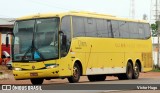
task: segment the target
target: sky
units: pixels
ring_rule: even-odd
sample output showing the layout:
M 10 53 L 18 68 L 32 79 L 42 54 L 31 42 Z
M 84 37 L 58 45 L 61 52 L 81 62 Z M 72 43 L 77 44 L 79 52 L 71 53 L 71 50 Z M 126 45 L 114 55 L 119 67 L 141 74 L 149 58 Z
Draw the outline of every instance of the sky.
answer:
M 121 17 L 130 18 L 130 0 L 0 0 L 0 18 L 8 17 L 15 18 L 27 15 L 40 13 L 57 12 L 76 11 L 88 11 L 100 13 L 109 14 Z M 145 14 L 149 17 L 147 18 L 150 19 L 150 12 L 151 0 L 135 0 L 135 19 L 142 19 L 144 14 Z

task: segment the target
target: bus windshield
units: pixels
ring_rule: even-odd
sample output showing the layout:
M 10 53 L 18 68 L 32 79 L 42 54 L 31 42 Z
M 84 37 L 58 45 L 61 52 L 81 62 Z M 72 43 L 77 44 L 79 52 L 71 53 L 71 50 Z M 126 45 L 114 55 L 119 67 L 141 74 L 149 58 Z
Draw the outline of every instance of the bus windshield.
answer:
M 59 22 L 59 18 L 46 18 L 44 19 L 37 19 L 27 20 L 17 21 L 15 24 L 13 33 L 14 33 L 12 49 L 13 57 L 13 61 L 40 61 L 49 59 L 53 59 L 58 58 L 58 34 Z

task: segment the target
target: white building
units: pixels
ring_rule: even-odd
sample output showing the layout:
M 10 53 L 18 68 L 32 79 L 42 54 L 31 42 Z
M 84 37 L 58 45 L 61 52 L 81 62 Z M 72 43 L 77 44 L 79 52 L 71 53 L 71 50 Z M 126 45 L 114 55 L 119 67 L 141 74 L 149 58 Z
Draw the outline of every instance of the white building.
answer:
M 157 65 L 157 56 L 158 52 L 157 54 L 158 50 L 158 37 L 152 37 L 152 42 L 153 48 L 152 49 L 153 53 L 152 51 L 153 55 L 153 60 L 155 65 Z M 159 59 L 160 57 L 160 52 L 159 54 Z M 160 42 L 160 39 L 159 40 Z M 159 47 L 159 49 L 160 49 L 160 48 Z

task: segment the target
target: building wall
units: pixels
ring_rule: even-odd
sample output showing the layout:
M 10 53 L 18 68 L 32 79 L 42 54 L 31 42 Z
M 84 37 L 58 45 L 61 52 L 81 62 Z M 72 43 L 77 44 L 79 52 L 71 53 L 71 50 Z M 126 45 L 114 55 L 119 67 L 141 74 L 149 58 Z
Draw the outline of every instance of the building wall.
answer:
M 158 42 L 158 38 L 157 37 L 152 37 L 152 54 L 153 54 L 153 60 L 155 65 L 157 65 L 157 55 L 158 55 L 158 43 L 157 42 Z M 159 53 L 159 58 L 160 58 L 160 53 Z M 159 49 L 160 49 L 160 45 L 159 45 Z M 160 38 L 159 41 L 160 41 Z M 160 52 L 160 51 L 159 52 Z M 160 61 L 160 60 L 159 61 Z M 159 63 L 160 63 L 160 62 Z

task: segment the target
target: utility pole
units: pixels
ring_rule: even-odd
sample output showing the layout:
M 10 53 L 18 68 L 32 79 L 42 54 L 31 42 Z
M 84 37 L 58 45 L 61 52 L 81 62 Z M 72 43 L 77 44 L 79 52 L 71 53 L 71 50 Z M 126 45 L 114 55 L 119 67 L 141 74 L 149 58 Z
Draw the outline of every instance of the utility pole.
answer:
M 157 64 L 158 68 L 160 68 L 159 57 L 159 51 L 160 53 L 159 46 L 160 48 L 159 42 L 160 44 L 159 40 L 160 34 L 159 36 L 160 32 L 160 24 L 158 12 L 158 0 L 156 0 L 155 4 L 155 8 L 156 16 L 155 14 L 157 24 L 158 26 L 158 27 L 157 31 L 158 29 L 157 34 L 157 45 L 158 49 L 157 54 Z
M 150 20 L 156 24 L 157 26 L 158 24 L 157 33 L 157 47 L 156 45 L 157 49 L 157 58 L 154 59 L 158 59 L 156 61 L 158 62 L 156 62 L 159 69 L 160 67 L 160 55 L 159 57 L 160 49 L 160 39 L 159 41 L 160 37 L 160 0 L 151 0 L 151 9 L 150 16 L 151 14 L 150 19 Z
M 159 55 L 160 49 L 159 51 L 160 47 L 159 49 L 160 45 L 159 43 L 160 43 L 159 39 L 160 35 L 160 21 L 158 19 L 157 23 L 158 27 L 157 31 L 158 29 L 157 33 L 158 43 L 157 41 L 158 46 L 156 47 L 158 47 L 157 56 L 157 64 L 158 68 L 160 68 Z
M 155 20 L 158 21 L 158 0 L 156 0 L 155 5 Z
M 130 16 L 133 18 L 135 18 L 135 0 L 130 0 Z

